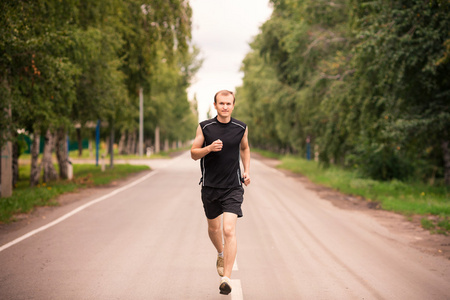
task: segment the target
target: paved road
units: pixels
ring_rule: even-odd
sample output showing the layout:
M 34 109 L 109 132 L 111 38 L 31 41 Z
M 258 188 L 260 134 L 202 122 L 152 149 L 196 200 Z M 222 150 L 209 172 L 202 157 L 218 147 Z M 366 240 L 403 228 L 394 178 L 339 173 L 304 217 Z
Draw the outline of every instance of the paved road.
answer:
M 406 246 L 401 239 L 370 217 L 357 211 L 347 211 L 335 207 L 293 178 L 288 177 L 256 160 L 252 160 L 252 185 L 245 190 L 244 217 L 238 221 L 238 255 L 233 276 L 234 291 L 227 297 L 218 294 L 219 278 L 214 268 L 216 254 L 208 238 L 200 199 L 199 166 L 186 153 L 172 160 L 150 162 L 155 169 L 132 186 L 124 188 L 107 197 L 99 198 L 114 191 L 110 189 L 58 209 L 59 216 L 52 215 L 27 229 L 46 229 L 31 234 L 20 242 L 0 249 L 0 299 L 259 299 L 450 299 L 450 261 L 440 257 L 433 257 Z M 7 241 L 2 237 L 0 245 L 5 245 Z M 64 221 L 57 218 L 66 215 Z M 47 228 L 37 227 L 47 224 Z

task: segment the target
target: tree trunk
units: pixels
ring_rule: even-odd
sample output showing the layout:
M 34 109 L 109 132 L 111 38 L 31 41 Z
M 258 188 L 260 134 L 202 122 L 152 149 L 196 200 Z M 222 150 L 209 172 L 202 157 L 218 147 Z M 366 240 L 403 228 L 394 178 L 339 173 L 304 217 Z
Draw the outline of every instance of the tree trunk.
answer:
M 134 130 L 133 135 L 133 145 L 132 143 L 133 149 L 132 153 L 133 155 L 137 154 L 138 148 L 138 131 L 136 130 Z
M 164 151 L 169 151 L 170 150 L 169 145 L 169 140 L 166 138 L 164 142 Z
M 56 135 L 56 140 L 55 149 L 59 167 L 59 177 L 62 179 L 68 179 L 68 149 L 66 137 L 66 132 L 64 128 L 59 128 Z
M 1 177 L 0 196 L 3 197 L 9 197 L 12 195 L 13 187 L 12 185 L 13 181 L 12 170 L 13 172 L 12 163 L 12 150 L 13 146 L 11 141 L 7 141 L 2 145 L 4 146 L 0 145 L 0 152 L 1 156 L 0 161 L 0 179 Z
M 114 121 L 111 121 L 110 138 L 109 144 L 110 162 L 110 168 L 113 168 L 114 166 Z
M 125 151 L 125 145 L 126 135 L 126 131 L 122 131 L 121 133 L 121 137 L 119 141 L 118 148 L 118 153 L 121 154 L 126 154 Z
M 444 167 L 444 173 L 445 183 L 446 185 L 450 185 L 450 152 L 448 147 L 449 143 L 449 141 L 446 141 L 441 143 L 443 153 Z
M 125 152 L 126 150 L 126 154 L 130 154 L 131 152 L 131 131 L 127 131 L 127 136 L 126 149 Z
M 155 153 L 159 153 L 160 151 L 160 129 L 158 125 L 155 129 Z
M 105 156 L 109 155 L 109 151 L 110 149 L 109 144 L 110 138 L 108 135 L 105 139 L 105 145 L 106 147 L 105 152 L 106 150 Z
M 12 159 L 13 176 L 12 181 L 13 189 L 17 183 L 19 179 L 19 167 L 18 163 L 19 153 L 19 145 L 17 139 L 13 144 L 13 155 Z
M 10 139 L 11 137 L 13 138 L 16 136 L 11 136 L 12 131 L 10 125 L 12 121 L 11 117 L 11 113 L 10 104 L 6 104 L 4 108 L 0 108 L 2 110 L 1 114 L 6 113 L 5 123 L 1 122 L 6 125 L 2 129 L 2 124 L 0 124 L 0 180 L 0 197 L 8 197 L 12 196 L 13 188 L 13 144 Z M 0 87 L 3 89 L 5 86 L 9 91 L 9 87 L 6 81 L 7 80 L 3 80 L 4 86 Z M 9 103 L 8 99 L 5 100 Z
M 44 147 L 43 158 L 42 162 L 44 171 L 43 177 L 43 181 L 46 182 L 52 181 L 57 179 L 59 177 L 58 176 L 52 162 L 52 154 L 54 146 L 54 137 L 50 130 L 51 129 L 47 129 L 45 137 L 45 142 Z
M 92 158 L 93 156 L 92 141 L 90 138 L 88 144 L 89 153 L 89 157 Z
M 130 146 L 129 150 L 129 154 L 135 154 L 136 144 L 136 130 L 133 130 L 130 136 L 128 137 L 130 138 L 129 145 Z
M 31 149 L 31 161 L 30 182 L 30 186 L 32 187 L 38 184 L 39 182 L 42 164 L 38 163 L 39 154 L 40 138 L 40 132 L 36 130 L 35 130 L 33 136 L 34 134 L 33 144 L 32 142 Z
M 78 156 L 81 157 L 82 155 L 83 148 L 82 145 L 82 141 L 81 128 L 76 128 L 77 137 L 78 147 Z
M 145 148 L 152 147 L 152 140 L 149 138 L 148 137 L 145 141 Z

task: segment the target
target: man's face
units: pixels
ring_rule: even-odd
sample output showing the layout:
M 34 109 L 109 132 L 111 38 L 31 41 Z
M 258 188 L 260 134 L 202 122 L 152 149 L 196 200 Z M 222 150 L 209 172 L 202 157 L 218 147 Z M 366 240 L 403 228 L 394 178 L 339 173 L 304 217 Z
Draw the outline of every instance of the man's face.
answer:
M 233 104 L 234 99 L 233 95 L 224 96 L 220 95 L 218 95 L 215 103 L 214 104 L 215 109 L 216 109 L 219 116 L 223 118 L 226 118 L 230 116 L 234 108 L 234 102 Z

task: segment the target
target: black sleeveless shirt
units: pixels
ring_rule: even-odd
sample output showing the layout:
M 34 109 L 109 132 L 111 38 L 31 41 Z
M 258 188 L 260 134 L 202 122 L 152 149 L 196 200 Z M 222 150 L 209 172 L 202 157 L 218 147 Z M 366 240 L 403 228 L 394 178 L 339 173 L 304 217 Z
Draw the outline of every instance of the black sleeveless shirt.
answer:
M 246 129 L 246 124 L 231 117 L 230 123 L 221 123 L 215 118 L 204 121 L 200 123 L 205 141 L 203 146 L 207 146 L 219 138 L 223 143 L 223 147 L 221 151 L 215 152 L 211 152 L 202 158 L 200 163 L 202 174 L 202 185 L 205 186 L 219 188 L 229 188 L 241 185 L 240 154 L 240 144 Z

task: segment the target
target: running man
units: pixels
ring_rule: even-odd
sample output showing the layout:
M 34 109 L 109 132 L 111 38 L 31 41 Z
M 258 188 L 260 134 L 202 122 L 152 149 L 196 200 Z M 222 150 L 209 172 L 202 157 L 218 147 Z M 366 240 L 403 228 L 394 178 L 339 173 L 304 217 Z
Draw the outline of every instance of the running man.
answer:
M 217 271 L 221 279 L 219 289 L 221 294 L 228 295 L 232 289 L 230 282 L 231 274 L 237 251 L 237 244 L 235 231 L 237 219 L 243 216 L 241 208 L 244 191 L 242 184 L 246 186 L 250 184 L 249 170 L 250 166 L 250 150 L 248 140 L 248 130 L 246 124 L 231 117 L 235 102 L 234 92 L 223 90 L 216 93 L 214 97 L 214 106 L 218 115 L 214 118 L 199 123 L 191 150 L 191 157 L 195 160 L 201 159 L 202 189 L 201 193 L 204 210 L 207 218 L 209 236 L 218 253 L 216 264 Z M 240 158 L 242 162 L 244 171 L 241 175 Z

